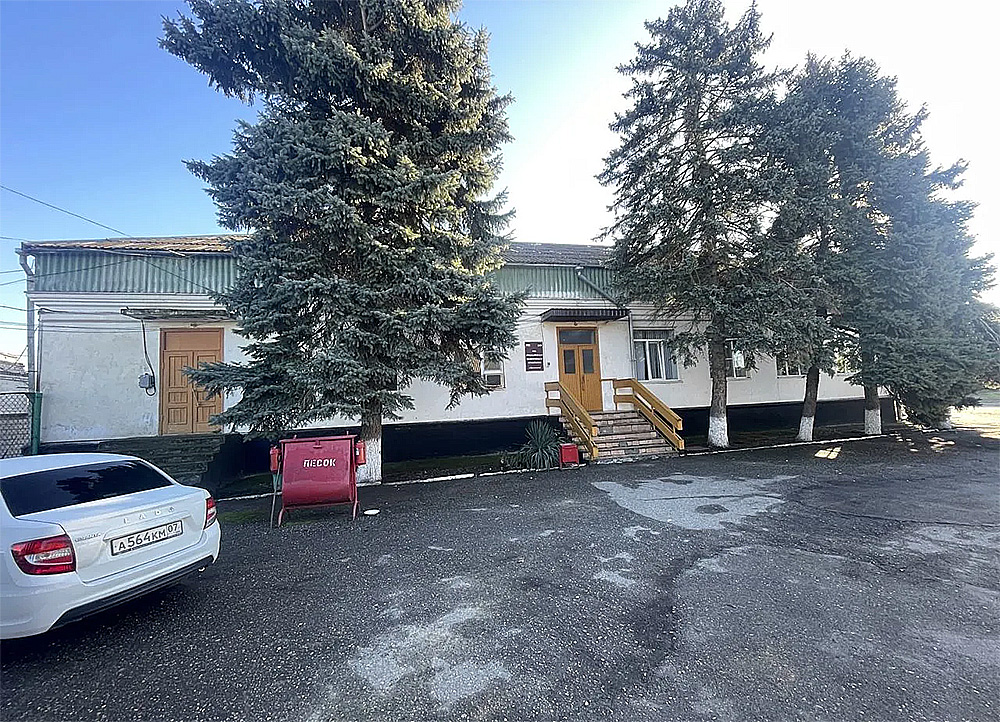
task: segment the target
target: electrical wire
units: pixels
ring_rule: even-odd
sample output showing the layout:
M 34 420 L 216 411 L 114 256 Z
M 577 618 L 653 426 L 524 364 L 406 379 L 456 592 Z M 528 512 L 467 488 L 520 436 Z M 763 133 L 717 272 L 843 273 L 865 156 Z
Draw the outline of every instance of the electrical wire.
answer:
M 144 389 L 147 396 L 154 396 L 156 392 L 156 377 L 148 354 L 146 336 L 146 331 L 143 319 L 139 319 L 141 328 L 143 349 L 144 356 L 150 373 L 152 384 L 151 386 Z
M 162 273 L 172 276 L 185 281 L 204 290 L 214 294 L 215 290 L 188 277 L 165 269 L 157 265 L 152 261 L 142 256 L 130 254 L 118 251 L 107 250 L 106 253 L 116 253 L 129 256 L 130 260 L 137 260 L 148 265 Z
M 86 267 L 67 270 L 57 271 L 41 274 L 32 274 L 32 278 L 42 278 L 70 273 L 74 273 L 113 266 L 121 265 L 127 261 L 119 260 L 110 263 L 95 265 Z M 26 279 L 22 278 L 11 281 L 1 282 L 0 286 L 5 286 L 17 283 L 24 283 Z
M 7 191 L 50 208 L 85 221 L 92 224 L 112 231 L 124 237 L 130 237 L 124 232 L 81 215 L 52 204 L 46 202 L 22 192 L 0 184 L 0 188 Z
M 114 232 L 126 238 L 131 238 L 135 237 L 120 230 L 34 197 L 22 192 L 0 184 L 0 188 L 50 208 Z M 106 249 L 92 249 L 112 253 L 119 253 L 123 255 L 128 255 L 131 259 L 140 261 L 163 273 L 167 274 L 188 282 L 195 286 L 214 293 L 213 289 L 183 275 L 165 269 L 140 255 L 133 255 L 125 252 Z M 71 271 L 63 271 L 49 274 L 33 275 L 36 278 L 63 273 L 74 272 L 88 269 L 75 269 Z M 10 282 L 0 283 L 0 286 L 21 282 L 20 279 Z M 94 266 L 98 268 L 103 266 Z
M 133 261 L 142 262 L 167 275 L 173 276 L 211 293 L 216 293 L 215 289 L 200 283 L 186 276 L 164 269 L 148 259 L 138 255 L 128 254 L 126 258 L 109 263 L 46 273 L 33 274 L 31 278 L 35 279 L 80 272 L 120 265 Z M 22 278 L 11 281 L 0 282 L 0 287 L 15 284 L 24 283 L 26 279 Z

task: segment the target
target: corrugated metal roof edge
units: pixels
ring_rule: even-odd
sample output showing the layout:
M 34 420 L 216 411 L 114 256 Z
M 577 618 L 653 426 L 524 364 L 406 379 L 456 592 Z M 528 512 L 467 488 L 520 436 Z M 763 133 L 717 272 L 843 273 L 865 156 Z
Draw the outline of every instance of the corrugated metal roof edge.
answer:
M 133 255 L 178 256 L 201 255 L 215 256 L 229 254 L 229 249 L 222 246 L 226 242 L 247 237 L 242 234 L 219 234 L 209 235 L 150 237 L 134 237 L 118 239 L 72 239 L 22 242 L 20 251 L 26 254 L 68 252 L 107 252 Z M 568 262 L 561 259 L 537 260 L 505 260 L 505 265 L 518 266 L 587 267 L 602 268 L 602 262 Z M 525 247 L 562 246 L 576 249 L 580 248 L 600 252 L 592 243 L 571 243 L 549 244 L 530 242 L 513 241 L 511 245 L 521 245 Z M 156 245 L 169 246 L 171 241 L 177 241 L 176 247 L 155 247 Z M 204 248 L 195 247 L 200 240 L 205 243 Z M 141 248 L 142 243 L 147 243 L 150 248 Z
M 97 251 L 134 252 L 144 254 L 166 254 L 171 255 L 195 253 L 204 254 L 224 254 L 229 252 L 228 243 L 234 240 L 247 237 L 242 234 L 205 234 L 188 236 L 142 237 L 105 238 L 101 239 L 71 239 L 22 242 L 21 249 L 25 253 L 69 251 Z

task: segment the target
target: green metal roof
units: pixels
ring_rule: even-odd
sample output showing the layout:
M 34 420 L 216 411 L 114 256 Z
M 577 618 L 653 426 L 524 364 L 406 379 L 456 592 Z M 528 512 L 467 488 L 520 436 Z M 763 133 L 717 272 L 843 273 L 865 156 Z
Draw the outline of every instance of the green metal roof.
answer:
M 74 251 L 63 253 L 40 253 L 35 256 L 35 290 L 42 292 L 143 293 L 201 294 L 224 291 L 233 284 L 236 274 L 236 262 L 231 256 L 222 254 L 209 255 L 169 256 L 120 255 L 97 251 Z
M 227 253 L 198 253 L 179 255 L 114 252 L 79 246 L 75 248 L 46 249 L 44 253 L 31 249 L 35 259 L 35 290 L 39 292 L 150 294 L 203 294 L 223 291 L 231 286 L 236 277 L 236 261 Z M 576 266 L 568 265 L 541 265 L 538 260 L 529 265 L 520 263 L 506 265 L 496 272 L 495 279 L 501 289 L 508 292 L 527 290 L 531 296 L 564 299 L 599 299 L 601 295 L 578 279 Z M 603 268 L 583 267 L 580 273 L 599 287 L 607 289 L 611 283 L 611 272 Z

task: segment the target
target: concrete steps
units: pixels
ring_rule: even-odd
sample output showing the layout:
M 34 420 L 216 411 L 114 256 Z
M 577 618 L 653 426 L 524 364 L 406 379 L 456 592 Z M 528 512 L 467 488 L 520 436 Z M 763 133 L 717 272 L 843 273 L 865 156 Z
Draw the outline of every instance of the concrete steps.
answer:
M 650 423 L 637 412 L 633 411 L 591 412 L 591 414 L 598 431 L 595 441 L 598 451 L 596 463 L 678 455 L 676 449 L 654 429 Z M 560 419 L 568 434 L 576 440 L 583 459 L 589 456 L 581 439 L 576 438 L 565 419 Z

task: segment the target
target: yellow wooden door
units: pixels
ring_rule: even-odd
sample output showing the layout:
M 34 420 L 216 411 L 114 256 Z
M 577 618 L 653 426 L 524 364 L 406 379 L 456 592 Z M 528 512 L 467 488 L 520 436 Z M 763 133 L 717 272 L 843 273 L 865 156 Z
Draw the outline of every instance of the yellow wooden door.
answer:
M 600 378 L 599 348 L 597 344 L 597 328 L 567 328 L 557 330 L 558 342 L 560 382 L 587 411 L 603 411 L 603 402 Z
M 161 346 L 160 434 L 206 433 L 216 431 L 218 427 L 212 425 L 208 419 L 222 410 L 222 400 L 219 396 L 209 399 L 205 391 L 193 385 L 184 372 L 184 368 L 195 367 L 203 363 L 222 361 L 222 329 L 217 329 L 163 330 Z

